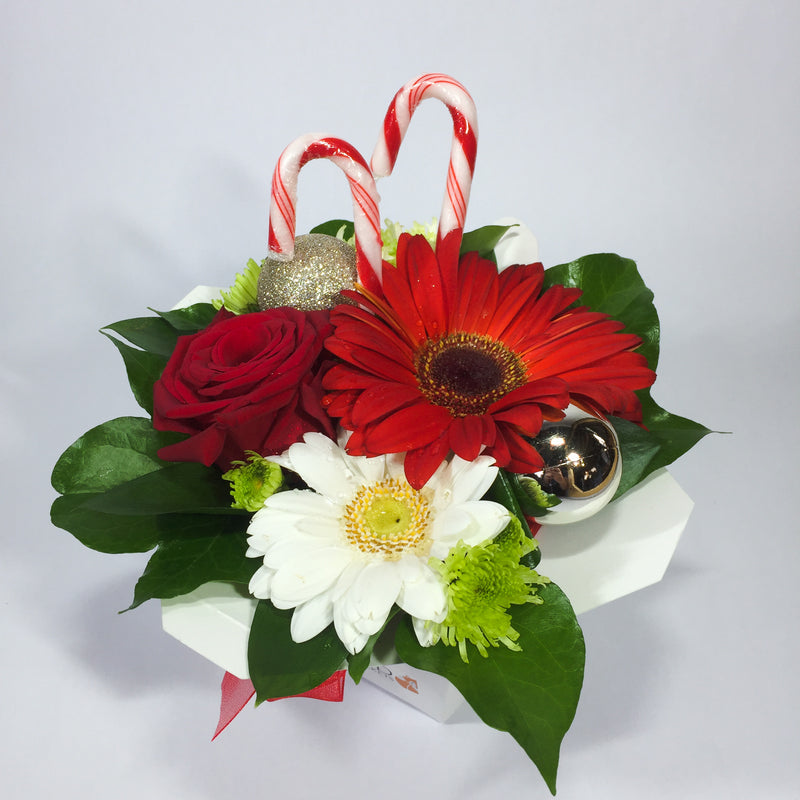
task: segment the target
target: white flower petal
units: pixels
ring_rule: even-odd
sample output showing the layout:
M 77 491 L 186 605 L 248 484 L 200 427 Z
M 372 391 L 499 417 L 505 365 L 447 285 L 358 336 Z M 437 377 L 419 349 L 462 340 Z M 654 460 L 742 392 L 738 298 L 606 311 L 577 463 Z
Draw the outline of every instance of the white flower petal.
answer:
M 298 560 L 311 562 L 325 558 L 317 554 L 321 549 L 326 551 L 330 546 L 330 542 L 310 536 L 296 534 L 292 537 L 285 537 L 274 542 L 270 542 L 264 551 L 263 560 L 265 565 L 277 570 Z
M 323 631 L 333 620 L 333 605 L 328 592 L 324 592 L 306 602 L 301 604 L 296 607 L 291 620 L 290 629 L 292 640 L 299 643 L 307 641 Z
M 443 559 L 452 547 L 462 540 L 468 545 L 473 546 L 494 537 L 505 528 L 510 518 L 509 512 L 500 504 L 488 501 L 469 501 L 450 508 L 436 516 L 432 524 L 432 534 L 433 542 L 430 553 L 432 557 Z
M 385 622 L 402 586 L 398 569 L 393 562 L 375 562 L 366 566 L 356 578 L 347 594 L 345 608 L 353 614 L 352 622 L 360 631 L 370 635 L 378 631 Z
M 268 567 L 262 566 L 253 574 L 249 583 L 249 592 L 255 597 L 262 599 L 269 599 L 272 580 L 274 575 L 274 571 Z
M 329 589 L 348 564 L 350 557 L 345 549 L 333 547 L 317 549 L 311 558 L 299 551 L 292 559 L 288 560 L 277 570 L 273 580 L 271 590 L 273 602 L 281 608 L 290 608 L 307 601 L 316 595 Z
M 360 476 L 355 472 L 348 456 L 339 448 L 335 442 L 320 434 L 306 434 L 303 442 L 293 444 L 285 454 L 289 457 L 294 471 L 301 475 L 310 488 L 327 498 L 338 503 L 348 503 L 361 484 Z
M 265 502 L 264 507 L 254 514 L 254 522 L 269 516 L 269 513 L 275 511 L 297 516 L 322 515 L 337 513 L 338 506 L 323 496 L 307 489 L 297 489 L 289 491 L 278 492 L 270 496 Z
M 418 640 L 419 644 L 424 647 L 429 647 L 435 644 L 439 640 L 430 629 L 426 625 L 426 621 L 413 617 L 412 622 L 413 628 Z
M 438 575 L 425 565 L 415 580 L 404 582 L 402 589 L 396 601 L 399 606 L 414 617 L 437 622 L 443 621 L 446 615 L 447 603 L 444 587 Z
M 497 260 L 498 270 L 500 271 L 513 264 L 530 264 L 538 261 L 538 242 L 529 227 L 516 218 L 504 217 L 493 224 L 500 225 L 514 225 L 501 238 L 495 246 L 494 251 Z
M 337 635 L 348 651 L 352 654 L 358 653 L 365 645 L 370 635 L 358 631 L 352 623 L 341 614 L 339 604 L 334 604 L 334 624 Z
M 470 463 L 454 455 L 449 462 L 440 466 L 426 485 L 434 491 L 434 504 L 439 508 L 472 500 L 476 500 L 483 496 L 493 483 L 498 471 L 494 464 L 494 459 L 488 456 L 480 456 Z

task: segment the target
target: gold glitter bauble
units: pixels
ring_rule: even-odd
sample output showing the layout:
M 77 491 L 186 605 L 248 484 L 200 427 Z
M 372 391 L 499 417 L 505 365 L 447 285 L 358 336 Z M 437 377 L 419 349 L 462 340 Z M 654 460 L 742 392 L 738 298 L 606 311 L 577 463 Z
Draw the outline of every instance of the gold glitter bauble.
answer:
M 343 301 L 339 294 L 342 289 L 352 289 L 357 280 L 355 248 L 341 240 L 324 234 L 307 234 L 296 237 L 294 258 L 287 261 L 267 257 L 262 263 L 258 284 L 258 305 L 261 310 L 283 306 L 290 306 L 304 311 L 330 309 Z

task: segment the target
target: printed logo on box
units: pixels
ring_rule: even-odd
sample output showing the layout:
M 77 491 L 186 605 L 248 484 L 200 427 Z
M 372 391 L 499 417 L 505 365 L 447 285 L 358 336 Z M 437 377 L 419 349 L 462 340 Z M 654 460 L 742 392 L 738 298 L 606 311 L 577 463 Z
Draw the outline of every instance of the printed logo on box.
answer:
M 394 675 L 391 669 L 384 665 L 369 666 L 370 671 L 385 678 L 391 683 L 395 682 L 401 687 L 415 694 L 419 694 L 419 686 L 417 680 L 408 675 Z

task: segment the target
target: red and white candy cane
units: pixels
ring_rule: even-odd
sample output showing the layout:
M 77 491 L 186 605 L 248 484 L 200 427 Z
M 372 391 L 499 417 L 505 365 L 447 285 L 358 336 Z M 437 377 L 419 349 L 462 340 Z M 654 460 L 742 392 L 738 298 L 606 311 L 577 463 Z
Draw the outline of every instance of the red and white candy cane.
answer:
M 324 134 L 307 134 L 290 143 L 280 156 L 273 175 L 269 221 L 269 248 L 271 257 L 286 260 L 293 258 L 296 223 L 297 186 L 300 168 L 314 159 L 326 158 L 342 169 L 348 179 L 353 200 L 357 258 L 356 264 L 360 282 L 373 293 L 380 287 L 382 263 L 381 255 L 382 243 L 378 205 L 379 197 L 372 174 L 364 158 L 354 147 L 344 140 Z
M 459 243 L 464 226 L 477 150 L 477 115 L 474 102 L 464 86 L 450 76 L 437 73 L 426 73 L 408 83 L 397 92 L 387 112 L 380 137 L 371 160 L 372 171 L 376 178 L 391 174 L 402 142 L 413 114 L 421 101 L 429 97 L 438 98 L 446 104 L 453 120 L 454 132 L 447 178 L 446 191 L 439 223 L 437 238 L 437 247 L 452 231 L 457 231 L 456 237 Z

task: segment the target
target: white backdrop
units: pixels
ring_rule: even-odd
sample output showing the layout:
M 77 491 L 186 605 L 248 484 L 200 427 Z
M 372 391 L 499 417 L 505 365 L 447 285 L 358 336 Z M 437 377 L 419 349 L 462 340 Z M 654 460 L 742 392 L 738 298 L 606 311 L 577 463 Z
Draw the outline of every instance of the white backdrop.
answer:
M 448 71 L 467 85 L 479 107 L 481 138 L 467 228 L 513 213 L 534 228 L 546 266 L 592 252 L 613 251 L 635 259 L 656 296 L 663 327 L 660 377 L 654 392 L 661 405 L 733 435 L 709 437 L 671 470 L 697 505 L 664 582 L 581 617 L 589 654 L 582 703 L 562 751 L 559 798 L 788 798 L 797 796 L 798 527 L 794 497 L 798 451 L 798 221 L 800 217 L 800 72 L 797 53 L 800 7 L 794 0 L 695 2 L 406 2 L 402 4 L 219 2 L 6 1 L 0 10 L 1 247 L 4 290 L 0 411 L 3 507 L 12 511 L 3 528 L 0 591 L 0 789 L 5 797 L 225 798 L 242 797 L 546 797 L 539 775 L 511 738 L 473 722 L 440 725 L 368 685 L 348 684 L 343 705 L 294 700 L 247 709 L 212 746 L 221 671 L 162 633 L 156 603 L 120 616 L 147 557 L 94 554 L 49 523 L 49 472 L 59 453 L 90 426 L 119 415 L 136 412 L 116 350 L 96 332 L 103 324 L 169 306 L 196 283 L 227 284 L 248 258 L 265 255 L 269 178 L 279 152 L 295 135 L 327 129 L 370 153 L 389 99 L 404 82 L 422 71 Z M 430 101 L 416 114 L 394 175 L 380 184 L 383 214 L 399 221 L 426 220 L 439 212 L 452 127 L 443 106 Z M 303 170 L 298 230 L 350 212 L 349 193 L 337 169 L 320 163 Z

